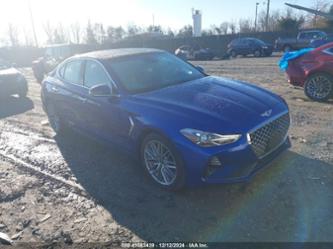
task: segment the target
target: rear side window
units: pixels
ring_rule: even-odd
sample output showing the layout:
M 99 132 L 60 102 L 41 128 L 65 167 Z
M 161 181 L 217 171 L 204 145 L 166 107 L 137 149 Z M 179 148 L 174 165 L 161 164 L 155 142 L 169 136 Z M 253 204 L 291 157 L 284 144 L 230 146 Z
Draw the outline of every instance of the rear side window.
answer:
M 72 61 L 67 63 L 64 71 L 64 75 L 63 77 L 65 80 L 66 81 L 73 84 L 82 84 L 81 69 L 82 63 L 83 62 L 78 60 L 76 61 Z
M 62 78 L 64 78 L 64 74 L 66 65 L 63 65 L 63 67 L 62 65 L 58 71 L 59 76 Z
M 236 39 L 238 40 L 233 40 L 231 44 L 234 46 L 239 46 L 241 43 L 241 39 Z
M 90 88 L 96 85 L 103 84 L 108 84 L 110 81 L 108 76 L 103 67 L 98 63 L 94 61 L 88 61 L 90 60 L 86 61 L 84 79 L 84 85 L 89 88 Z

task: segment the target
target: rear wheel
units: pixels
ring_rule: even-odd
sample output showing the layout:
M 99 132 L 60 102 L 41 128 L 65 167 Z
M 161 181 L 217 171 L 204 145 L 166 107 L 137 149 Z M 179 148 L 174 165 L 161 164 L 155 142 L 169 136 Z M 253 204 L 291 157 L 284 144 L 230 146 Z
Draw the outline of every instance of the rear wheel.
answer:
M 316 101 L 320 101 L 320 102 L 328 100 L 329 98 L 333 96 L 333 80 L 332 76 L 326 73 L 318 73 L 310 76 L 306 81 L 304 87 L 305 94 L 311 99 Z
M 48 116 L 49 123 L 52 129 L 59 135 L 65 132 L 65 127 L 64 123 L 61 118 L 58 114 L 54 106 L 55 105 L 49 104 L 46 107 L 47 116 Z
M 143 141 L 141 148 L 141 160 L 144 167 L 145 171 L 152 180 L 161 187 L 165 189 L 174 191 L 179 190 L 184 187 L 185 183 L 185 174 L 184 165 L 183 161 L 178 154 L 172 143 L 162 136 L 156 133 L 152 133 L 147 135 Z
M 236 58 L 237 56 L 237 54 L 235 50 L 232 50 L 230 53 L 231 58 Z

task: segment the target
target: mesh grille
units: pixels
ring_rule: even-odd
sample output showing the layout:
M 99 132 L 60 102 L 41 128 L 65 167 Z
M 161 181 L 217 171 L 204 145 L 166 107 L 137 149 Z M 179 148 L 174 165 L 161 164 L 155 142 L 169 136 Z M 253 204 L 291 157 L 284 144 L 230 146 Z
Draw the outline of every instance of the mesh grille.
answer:
M 251 146 L 258 158 L 264 157 L 264 156 L 272 151 L 280 145 L 283 141 L 287 134 L 290 123 L 289 113 L 287 113 L 260 128 L 249 134 L 251 141 Z

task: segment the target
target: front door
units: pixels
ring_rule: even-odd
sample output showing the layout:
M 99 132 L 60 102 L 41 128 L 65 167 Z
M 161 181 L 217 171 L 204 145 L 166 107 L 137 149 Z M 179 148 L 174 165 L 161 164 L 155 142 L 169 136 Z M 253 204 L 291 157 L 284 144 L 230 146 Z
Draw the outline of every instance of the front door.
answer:
M 126 113 L 122 107 L 122 98 L 119 96 L 101 96 L 99 97 L 90 95 L 87 93 L 85 105 L 85 111 L 84 118 L 90 131 L 102 139 L 117 143 L 123 143 L 127 141 L 130 128 L 130 122 L 128 113 Z M 86 60 L 85 62 L 83 78 L 85 88 L 88 89 L 97 85 L 104 84 L 109 85 L 111 89 L 115 89 L 109 75 L 102 64 L 94 60 Z

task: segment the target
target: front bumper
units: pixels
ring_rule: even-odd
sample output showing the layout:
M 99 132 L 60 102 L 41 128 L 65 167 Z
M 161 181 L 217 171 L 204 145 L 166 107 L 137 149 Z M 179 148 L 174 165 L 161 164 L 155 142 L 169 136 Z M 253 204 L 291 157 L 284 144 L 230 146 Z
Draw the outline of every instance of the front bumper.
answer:
M 177 146 L 186 167 L 186 177 L 188 186 L 215 183 L 225 183 L 242 182 L 248 180 L 283 152 L 291 146 L 287 133 L 290 126 L 290 117 L 288 112 L 284 112 L 268 119 L 259 125 L 253 128 L 247 132 L 242 134 L 242 136 L 237 142 L 225 145 L 205 148 L 194 144 L 188 140 L 184 139 Z
M 200 148 L 186 147 L 182 146 L 181 150 L 187 173 L 187 186 L 193 186 L 207 184 L 230 183 L 244 182 L 250 180 L 255 174 L 266 166 L 276 158 L 284 151 L 291 147 L 290 139 L 287 136 L 286 139 L 275 149 L 263 158 L 259 159 L 255 154 L 250 144 L 249 145 L 244 137 L 237 145 L 231 146 L 226 145 L 226 148 L 218 150 L 214 149 L 204 150 Z M 219 159 L 221 163 L 221 167 L 217 169 L 209 176 L 206 175 L 207 168 L 210 162 L 214 157 Z

